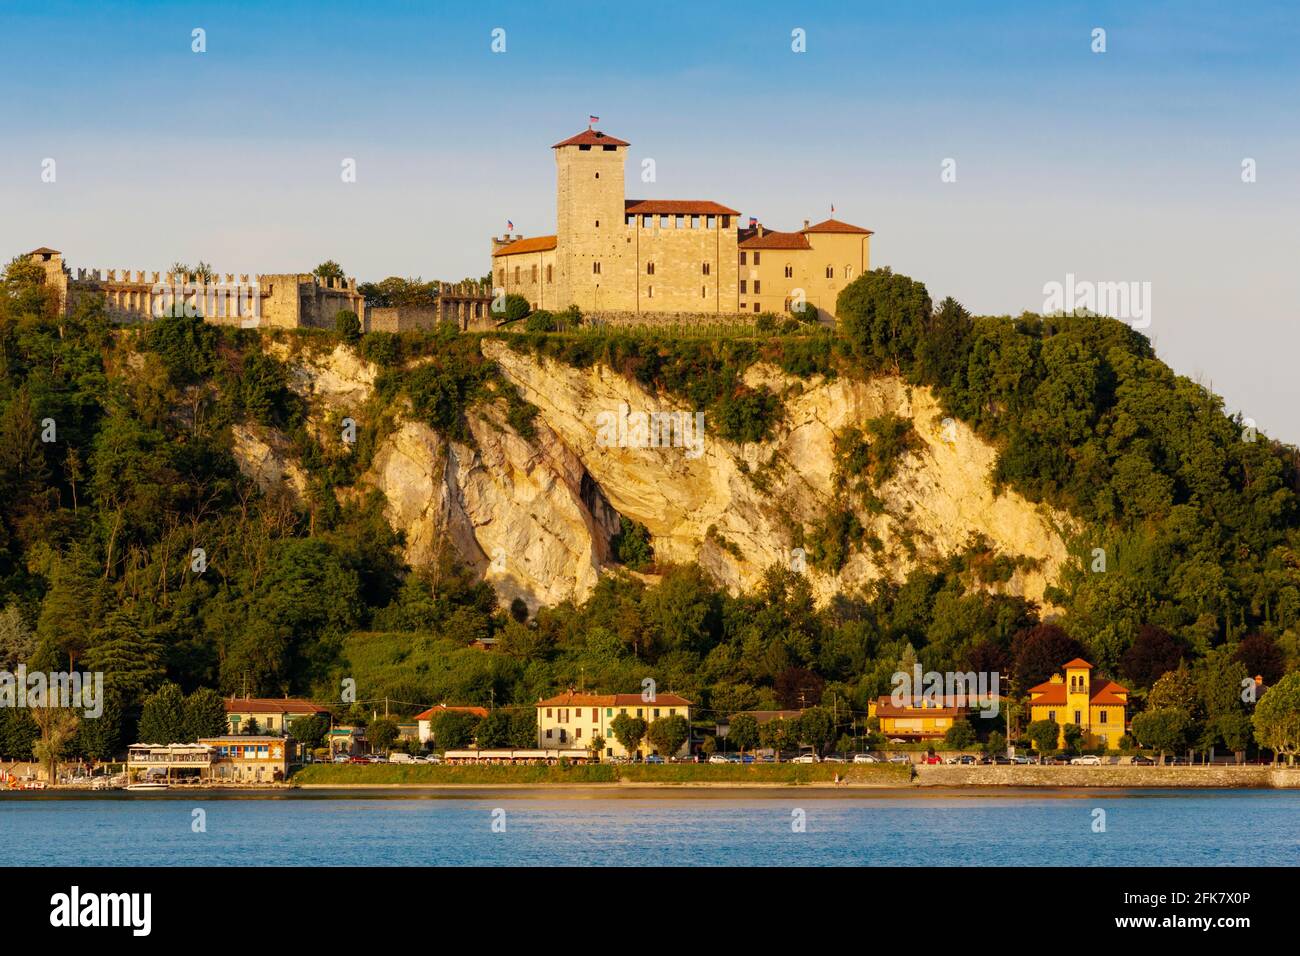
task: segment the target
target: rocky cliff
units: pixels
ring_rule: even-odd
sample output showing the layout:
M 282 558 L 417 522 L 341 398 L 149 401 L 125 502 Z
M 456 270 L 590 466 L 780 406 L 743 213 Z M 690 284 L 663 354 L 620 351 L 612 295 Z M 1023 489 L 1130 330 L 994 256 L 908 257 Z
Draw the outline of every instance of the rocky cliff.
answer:
M 964 550 L 977 535 L 997 554 L 1028 559 L 995 588 L 1039 600 L 1066 558 L 1067 519 L 1006 490 L 996 495 L 989 479 L 997 455 L 962 423 L 945 419 L 931 392 L 888 377 L 868 381 L 795 379 L 770 366 L 751 366 L 746 380 L 783 395 L 784 416 L 769 441 L 735 445 L 714 435 L 706 416 L 702 436 L 687 432 L 687 441 L 647 446 L 636 426 L 637 413 L 692 411 L 672 397 L 655 394 L 603 365 L 580 369 L 513 349 L 503 340 L 485 339 L 481 348 L 527 401 L 537 407 L 534 436 L 526 439 L 508 425 L 503 402 L 476 405 L 466 415 L 473 445 L 454 442 L 407 416 L 382 440 L 361 482 L 384 493 L 390 522 L 405 533 L 408 561 L 420 566 L 446 541 L 491 581 L 505 603 L 520 597 L 532 608 L 585 597 L 612 563 L 610 542 L 621 514 L 648 528 L 658 561 L 696 562 L 733 591 L 750 589 L 773 563 L 805 571 L 820 601 L 883 576 L 898 578 L 920 562 Z M 875 492 L 884 510 L 857 515 L 878 546 L 855 551 L 836 574 L 809 565 L 796 545 L 805 530 L 834 509 L 835 435 L 885 413 L 909 418 L 918 441 Z M 322 417 L 361 407 L 373 387 L 376 371 L 343 347 L 298 363 L 294 384 Z M 292 463 L 275 464 L 276 441 L 244 433 L 235 448 L 246 474 L 296 485 Z

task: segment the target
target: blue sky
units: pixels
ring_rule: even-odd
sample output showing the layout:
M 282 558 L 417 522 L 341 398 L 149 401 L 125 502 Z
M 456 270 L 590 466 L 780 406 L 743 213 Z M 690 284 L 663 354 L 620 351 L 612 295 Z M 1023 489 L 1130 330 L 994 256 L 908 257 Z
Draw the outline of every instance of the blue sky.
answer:
M 120 3 L 21 5 L 0 3 L 0 117 L 0 256 L 47 244 L 62 249 L 72 265 L 157 270 L 176 260 L 208 260 L 220 271 L 297 271 L 332 257 L 364 281 L 395 274 L 451 278 L 485 273 L 490 238 L 510 219 L 527 235 L 554 229 L 554 168 L 549 146 L 600 114 L 605 130 L 630 141 L 629 196 L 716 199 L 781 229 L 829 214 L 874 229 L 873 260 L 924 280 L 936 299 L 950 293 L 981 314 L 1042 309 L 1044 285 L 1073 273 L 1083 279 L 1152 283 L 1152 337 L 1167 362 L 1212 387 L 1272 435 L 1300 443 L 1298 218 L 1300 183 L 1300 18 L 1284 3 L 743 3 L 560 4 Z M 634 175 L 645 157 L 656 160 L 657 182 L 643 185 Z M 207 53 L 191 53 L 192 29 L 207 30 Z M 342 159 L 356 159 L 357 183 L 340 181 Z M 41 183 L 41 160 L 57 161 L 57 182 Z M 1107 52 L 1091 52 L 1091 31 L 1106 29 Z M 506 53 L 491 52 L 491 30 L 506 30 Z M 790 51 L 794 28 L 806 30 L 807 53 Z M 1257 162 L 1258 182 L 1241 182 L 1241 162 Z M 957 182 L 940 182 L 945 158 L 957 162 Z

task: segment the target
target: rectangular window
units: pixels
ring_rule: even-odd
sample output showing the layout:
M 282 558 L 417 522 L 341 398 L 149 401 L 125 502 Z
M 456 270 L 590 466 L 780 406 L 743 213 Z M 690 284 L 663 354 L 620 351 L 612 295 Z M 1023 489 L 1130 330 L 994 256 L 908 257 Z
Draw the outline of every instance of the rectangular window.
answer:
M 575 738 L 581 738 L 582 734 L 582 727 L 577 727 L 574 734 Z
M 701 294 L 702 298 L 707 298 L 707 288 L 703 286 L 701 288 Z
M 514 269 L 514 281 L 517 285 L 520 280 L 520 267 L 516 266 Z
M 548 708 L 546 714 L 547 718 L 549 719 L 553 717 L 553 712 L 551 708 Z
M 660 717 L 660 710 L 656 707 L 653 711 L 654 718 L 657 719 Z
M 684 229 L 684 215 L 678 215 L 675 217 L 674 228 L 679 229 Z
M 613 713 L 613 709 L 611 708 L 607 708 L 606 711 L 606 717 L 612 717 Z
M 547 739 L 553 739 L 553 729 L 547 729 L 545 735 Z
M 833 279 L 834 271 L 833 266 L 827 265 L 825 273 L 825 277 L 828 279 Z
M 741 279 L 739 282 L 739 290 L 741 294 L 747 294 L 747 280 Z
M 670 217 L 667 215 L 660 215 L 660 228 L 667 229 L 669 226 Z
M 546 267 L 546 282 L 550 285 L 553 281 L 553 266 L 549 264 Z
M 598 721 L 598 709 L 593 707 L 592 712 L 591 718 L 593 722 Z
M 1104 725 L 1108 723 L 1108 713 L 1105 709 L 1099 710 L 1099 723 Z
M 640 718 L 644 716 L 643 709 L 639 708 L 636 711 L 636 715 L 639 719 Z
M 595 261 L 593 264 L 593 274 L 597 275 L 601 274 L 601 265 L 599 261 Z
M 730 228 L 730 217 L 731 216 L 727 215 L 722 216 L 721 228 L 725 230 Z
M 711 263 L 707 262 L 702 262 L 702 275 L 711 275 Z
M 505 281 L 505 268 L 498 269 L 498 277 L 497 279 L 498 285 L 504 285 Z
M 786 265 L 784 269 L 784 274 L 785 278 L 792 278 L 793 269 L 791 265 Z
M 625 216 L 625 225 L 630 226 L 635 226 L 636 222 L 636 218 L 635 214 L 630 214 Z
M 600 220 L 595 220 L 595 228 L 599 228 L 600 224 Z
M 652 299 L 653 295 L 653 286 L 647 286 L 647 297 Z
M 740 253 L 740 265 L 747 265 L 747 253 L 744 249 Z
M 715 228 L 715 217 L 711 215 L 706 217 L 706 228 L 711 230 Z
M 755 278 L 754 283 L 754 294 L 760 294 L 761 281 Z
M 1056 711 L 1050 710 L 1048 713 L 1048 720 L 1055 721 L 1056 717 Z
M 534 264 L 531 269 L 531 282 L 536 285 L 538 278 L 538 267 Z
M 646 268 L 646 275 L 655 275 L 655 267 L 653 262 L 648 262 Z
M 698 229 L 700 226 L 700 215 L 691 215 L 691 229 Z
M 1074 713 L 1074 724 L 1082 726 L 1081 713 L 1077 709 Z
M 653 218 L 650 214 L 646 214 L 642 216 L 642 226 L 647 229 L 652 227 L 652 222 Z
M 760 264 L 760 257 L 761 253 L 756 250 L 754 254 L 753 260 L 755 266 Z
M 760 304 L 756 301 L 753 306 L 753 311 L 756 313 L 760 311 Z

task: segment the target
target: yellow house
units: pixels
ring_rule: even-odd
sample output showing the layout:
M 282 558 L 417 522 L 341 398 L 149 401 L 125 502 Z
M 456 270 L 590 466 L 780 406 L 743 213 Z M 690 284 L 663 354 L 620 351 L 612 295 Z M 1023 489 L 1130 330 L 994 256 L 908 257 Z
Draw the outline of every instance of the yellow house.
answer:
M 947 699 L 939 706 L 922 700 L 919 706 L 898 706 L 887 696 L 882 696 L 868 704 L 868 715 L 879 720 L 879 732 L 888 739 L 917 740 L 943 738 L 956 719 L 966 715 L 966 708 L 957 706 Z
M 601 754 L 606 757 L 626 757 L 631 756 L 616 738 L 611 725 L 619 715 L 643 718 L 648 725 L 663 717 L 682 716 L 689 722 L 692 703 L 675 694 L 659 694 L 651 701 L 644 700 L 641 694 L 592 694 L 569 691 L 537 703 L 538 748 L 549 750 L 587 749 L 595 736 L 605 740 Z M 643 756 L 658 752 L 644 739 L 636 751 Z M 689 754 L 689 738 L 682 746 L 677 755 Z
M 1048 681 L 1029 689 L 1030 721 L 1054 720 L 1062 727 L 1057 747 L 1064 747 L 1064 728 L 1066 724 L 1076 724 L 1084 730 L 1084 746 L 1104 745 L 1108 749 L 1117 749 L 1126 729 L 1127 689 L 1115 682 L 1093 677 L 1091 665 L 1079 657 L 1063 665 L 1064 677 L 1059 672 Z

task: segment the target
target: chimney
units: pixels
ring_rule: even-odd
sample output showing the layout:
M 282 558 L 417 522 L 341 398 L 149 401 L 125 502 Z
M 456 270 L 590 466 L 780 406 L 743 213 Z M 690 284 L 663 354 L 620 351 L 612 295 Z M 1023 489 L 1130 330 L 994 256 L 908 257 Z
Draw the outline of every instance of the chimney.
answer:
M 803 228 L 805 229 L 809 228 L 810 224 L 810 220 L 806 219 L 803 222 Z
M 757 227 L 757 235 L 761 238 L 765 233 L 764 228 L 760 222 Z

